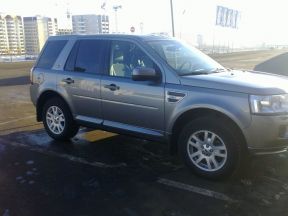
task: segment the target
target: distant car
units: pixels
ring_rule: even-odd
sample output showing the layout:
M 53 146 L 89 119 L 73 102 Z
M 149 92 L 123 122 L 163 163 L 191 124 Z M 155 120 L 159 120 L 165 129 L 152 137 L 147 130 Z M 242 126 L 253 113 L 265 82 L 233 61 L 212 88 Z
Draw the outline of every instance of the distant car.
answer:
M 210 178 L 222 178 L 232 174 L 242 162 L 248 152 L 258 154 L 277 153 L 285 151 L 288 143 L 288 80 L 283 77 L 264 73 L 230 70 L 225 68 L 201 52 L 172 38 L 157 36 L 99 35 L 95 36 L 58 36 L 49 38 L 40 56 L 31 72 L 31 98 L 36 108 L 38 121 L 43 121 L 47 133 L 56 140 L 67 140 L 76 135 L 80 125 L 119 133 L 128 134 L 146 139 L 167 142 L 170 146 L 171 152 L 180 154 L 186 163 L 195 173 Z

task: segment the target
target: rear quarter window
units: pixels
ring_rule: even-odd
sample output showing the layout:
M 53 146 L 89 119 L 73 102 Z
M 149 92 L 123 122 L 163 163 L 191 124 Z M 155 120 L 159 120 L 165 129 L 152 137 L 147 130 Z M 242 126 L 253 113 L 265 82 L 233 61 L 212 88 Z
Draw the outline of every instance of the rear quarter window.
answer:
M 38 68 L 47 69 L 51 69 L 53 66 L 60 53 L 66 44 L 67 42 L 67 40 L 57 40 L 53 41 L 49 41 L 47 42 L 43 51 L 40 57 L 36 66 Z

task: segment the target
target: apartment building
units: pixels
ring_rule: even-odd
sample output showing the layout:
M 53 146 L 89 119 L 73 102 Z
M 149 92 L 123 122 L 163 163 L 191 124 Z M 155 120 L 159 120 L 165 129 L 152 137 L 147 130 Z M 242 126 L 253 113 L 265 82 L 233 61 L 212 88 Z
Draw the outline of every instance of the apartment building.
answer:
M 7 29 L 5 17 L 6 16 L 0 15 L 0 55 L 4 55 L 8 53 L 7 52 L 9 48 L 8 41 Z
M 80 35 L 87 34 L 85 35 L 94 34 L 102 34 L 109 33 L 109 17 L 106 15 L 95 15 L 92 14 L 88 15 L 73 15 L 72 18 L 73 34 L 82 34 Z
M 71 35 L 73 32 L 73 30 L 68 28 L 58 28 L 57 35 Z
M 40 52 L 46 41 L 49 36 L 52 36 L 57 35 L 58 30 L 58 26 L 57 19 L 52 18 L 48 17 L 38 16 L 35 16 L 31 17 L 24 17 L 23 20 L 24 24 L 25 40 L 25 46 L 26 54 L 29 55 L 38 55 Z
M 22 18 L 21 16 L 8 15 L 0 14 L 0 55 L 22 55 L 25 53 L 24 40 L 24 34 Z

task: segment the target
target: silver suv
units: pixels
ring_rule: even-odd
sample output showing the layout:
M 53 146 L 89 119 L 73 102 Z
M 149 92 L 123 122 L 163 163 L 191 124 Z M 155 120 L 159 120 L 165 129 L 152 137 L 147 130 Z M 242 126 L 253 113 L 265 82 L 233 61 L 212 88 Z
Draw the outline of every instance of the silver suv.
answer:
M 185 162 L 195 173 L 210 178 L 221 178 L 232 174 L 242 163 L 247 153 L 261 154 L 285 152 L 288 142 L 288 81 L 286 77 L 259 72 L 230 70 L 225 68 L 201 52 L 175 39 L 155 36 L 107 35 L 95 36 L 58 36 L 49 38 L 34 67 L 31 71 L 31 99 L 36 107 L 37 121 L 43 121 L 47 133 L 53 138 L 59 140 L 66 140 L 76 135 L 80 126 L 96 128 L 119 133 L 128 134 L 150 140 L 164 141 L 170 145 L 171 152 L 177 152 L 181 155 Z

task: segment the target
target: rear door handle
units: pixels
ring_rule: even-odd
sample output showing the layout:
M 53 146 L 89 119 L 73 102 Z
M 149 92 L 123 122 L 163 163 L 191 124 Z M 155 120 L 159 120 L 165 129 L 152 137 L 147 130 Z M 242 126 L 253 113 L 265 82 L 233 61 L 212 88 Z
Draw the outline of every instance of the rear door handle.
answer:
M 67 79 L 63 79 L 62 82 L 64 82 L 68 84 L 70 84 L 74 83 L 74 80 L 71 78 L 65 78 Z
M 111 85 L 104 85 L 104 88 L 107 88 L 111 90 L 111 91 L 115 91 L 120 89 L 120 87 L 114 84 L 109 84 Z

